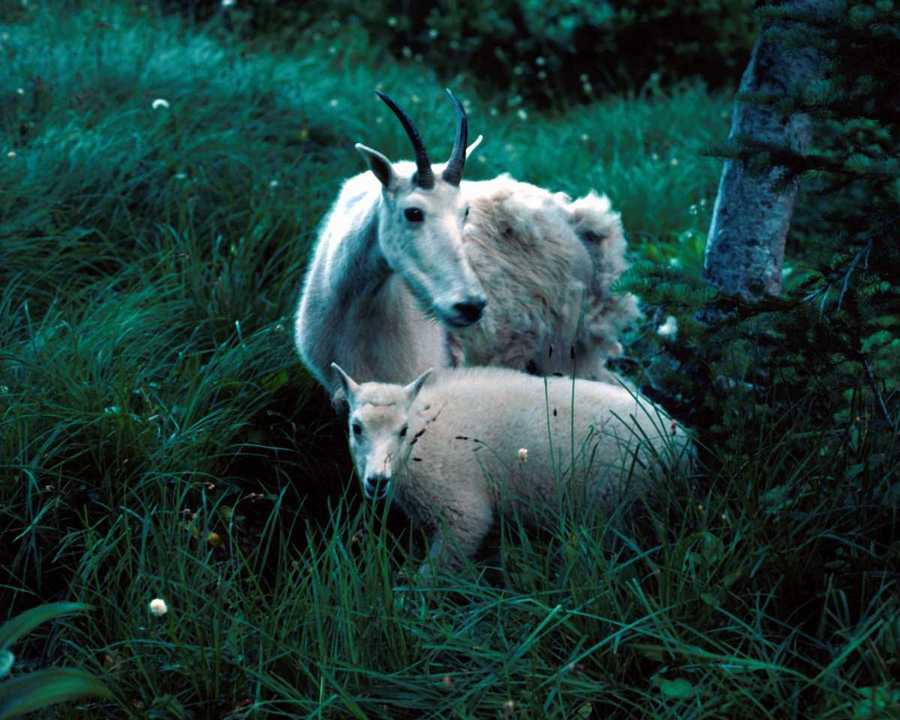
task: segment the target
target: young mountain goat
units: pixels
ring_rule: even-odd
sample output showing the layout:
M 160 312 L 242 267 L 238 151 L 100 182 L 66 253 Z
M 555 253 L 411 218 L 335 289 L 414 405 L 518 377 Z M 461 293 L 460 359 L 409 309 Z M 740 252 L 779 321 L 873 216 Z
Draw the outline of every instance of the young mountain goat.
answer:
M 639 314 L 635 298 L 628 294 L 613 295 L 610 285 L 625 268 L 625 242 L 618 214 L 611 212 L 607 198 L 592 193 L 577 201 L 504 176 L 486 181 L 461 181 L 467 152 L 467 118 L 459 101 L 448 91 L 458 116 L 457 136 L 448 163 L 432 166 L 418 132 L 404 111 L 382 92 L 377 94 L 399 119 L 414 146 L 415 162 L 391 163 L 382 153 L 357 143 L 371 170 L 347 180 L 324 222 L 304 281 L 295 321 L 295 340 L 300 356 L 315 378 L 340 402 L 341 392 L 328 368 L 334 360 L 359 379 L 407 382 L 428 367 L 493 364 L 544 373 L 573 371 L 580 377 L 606 377 L 605 360 L 622 352 L 617 338 L 622 328 Z
M 552 507 L 560 483 L 583 494 L 573 496 L 608 510 L 622 497 L 648 488 L 670 468 L 688 461 L 691 446 L 686 432 L 650 401 L 609 383 L 557 378 L 542 378 L 504 368 L 465 368 L 428 371 L 406 386 L 371 382 L 359 384 L 334 365 L 350 406 L 349 433 L 351 454 L 366 497 L 379 500 L 390 493 L 415 526 L 433 530 L 431 556 L 438 556 L 447 544 L 466 557 L 472 554 L 486 535 L 496 513 L 511 514 L 515 508 L 526 521 L 536 519 Z

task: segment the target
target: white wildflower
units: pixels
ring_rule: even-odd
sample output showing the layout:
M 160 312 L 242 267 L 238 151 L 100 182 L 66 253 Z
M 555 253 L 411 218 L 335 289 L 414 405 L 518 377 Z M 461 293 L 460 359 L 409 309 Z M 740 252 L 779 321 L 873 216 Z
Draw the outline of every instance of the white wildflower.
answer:
M 162 617 L 168 612 L 167 603 L 161 598 L 154 598 L 149 604 L 149 609 L 152 614 L 157 617 Z
M 657 328 L 657 334 L 664 338 L 674 340 L 677 335 L 678 329 L 677 319 L 674 316 L 668 315 L 664 323 Z
M 518 452 L 518 458 L 521 463 L 527 462 L 528 452 L 527 448 L 520 448 Z
M 517 112 L 517 116 L 518 116 L 520 120 L 525 121 L 528 119 L 528 115 L 526 110 L 520 108 Z
M 222 0 L 221 4 L 223 8 L 228 8 L 232 7 L 236 4 L 236 0 Z
M 391 16 L 387 18 L 387 22 L 388 26 L 392 27 L 396 27 L 398 25 L 398 21 L 396 17 L 392 16 Z
M 8 150 L 7 157 L 11 159 L 12 159 L 16 157 L 16 153 L 14 150 L 10 150 L 9 152 Z
M 339 103 L 338 99 L 331 99 L 329 102 L 329 106 L 333 108 L 337 107 Z
M 673 166 L 673 167 L 678 165 L 678 160 L 676 157 L 672 157 L 670 160 L 670 165 Z
M 269 187 L 274 189 L 278 187 L 280 183 L 277 179 L 274 179 L 269 182 Z
M 152 105 L 152 109 L 155 110 L 162 108 L 163 109 L 167 109 L 170 107 L 170 103 L 166 100 L 162 98 L 158 98 L 153 100 Z
M 24 88 L 20 87 L 16 89 L 16 91 L 19 96 L 26 94 Z

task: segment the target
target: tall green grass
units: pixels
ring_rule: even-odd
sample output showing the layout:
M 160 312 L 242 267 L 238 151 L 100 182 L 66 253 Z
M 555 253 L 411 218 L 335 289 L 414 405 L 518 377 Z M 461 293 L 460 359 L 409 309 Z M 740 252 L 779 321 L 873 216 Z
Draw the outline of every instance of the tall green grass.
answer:
M 53 599 L 87 602 L 96 609 L 25 646 L 26 663 L 77 665 L 102 676 L 114 700 L 57 709 L 55 717 L 660 717 L 871 717 L 897 701 L 896 500 L 864 462 L 871 452 L 896 459 L 895 439 L 878 437 L 863 414 L 850 438 L 827 435 L 806 422 L 802 406 L 788 419 L 734 417 L 732 445 L 717 458 L 715 475 L 682 478 L 622 529 L 573 511 L 553 529 L 537 533 L 504 523 L 497 538 L 502 569 L 483 576 L 485 561 L 426 585 L 412 578 L 422 545 L 387 508 L 362 505 L 350 473 L 342 427 L 293 354 L 291 314 L 314 231 L 343 180 L 362 169 L 351 143 L 361 140 L 397 159 L 410 154 L 403 133 L 371 92 L 379 86 L 410 108 L 436 158 L 451 145 L 454 116 L 427 67 L 388 63 L 359 37 L 339 48 L 312 41 L 303 56 L 288 57 L 227 43 L 153 12 L 104 4 L 69 10 L 33 3 L 0 13 L 0 190 L 0 594 L 9 613 Z M 672 94 L 607 100 L 552 116 L 507 109 L 504 98 L 475 97 L 464 73 L 452 87 L 468 103 L 471 129 L 487 138 L 466 169 L 473 179 L 503 172 L 574 195 L 601 189 L 621 211 L 636 255 L 665 262 L 675 258 L 696 275 L 719 166 L 700 152 L 727 132 L 727 99 L 692 85 Z M 170 610 L 160 618 L 147 612 L 152 598 L 164 597 Z

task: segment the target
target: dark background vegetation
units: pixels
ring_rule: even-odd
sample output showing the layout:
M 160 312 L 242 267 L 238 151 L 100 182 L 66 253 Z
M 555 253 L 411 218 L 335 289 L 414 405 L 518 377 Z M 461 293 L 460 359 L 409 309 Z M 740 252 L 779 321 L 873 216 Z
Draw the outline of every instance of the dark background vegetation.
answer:
M 830 51 L 844 63 L 840 83 L 808 89 L 807 106 L 816 113 L 816 167 L 801 167 L 804 189 L 788 242 L 784 297 L 748 307 L 718 296 L 702 278 L 703 247 L 717 185 L 733 93 L 763 17 L 743 1 L 714 2 L 286 3 L 273 0 L 91 3 L 0 0 L 0 592 L 6 616 L 48 600 L 78 600 L 94 606 L 85 616 L 56 623 L 17 648 L 17 670 L 57 664 L 84 666 L 107 682 L 114 699 L 57 706 L 47 717 L 235 718 L 250 717 L 892 717 L 898 706 L 898 475 L 896 219 L 900 187 L 889 163 L 896 158 L 896 70 L 886 63 L 900 26 L 893 4 L 853 2 Z M 453 115 L 441 95 L 445 84 L 461 96 L 485 144 L 467 164 L 467 177 L 512 176 L 568 193 L 606 192 L 623 215 L 634 265 L 621 284 L 643 296 L 645 317 L 631 332 L 619 370 L 696 429 L 705 465 L 693 475 L 675 478 L 655 504 L 615 524 L 573 510 L 541 530 L 499 527 L 491 574 L 479 579 L 483 564 L 423 587 L 410 579 L 420 547 L 398 516 L 360 502 L 340 422 L 296 358 L 291 338 L 293 309 L 315 229 L 343 180 L 362 169 L 351 143 L 362 140 L 396 158 L 407 157 L 408 143 L 371 91 L 382 87 L 411 110 L 431 147 L 451 146 Z M 655 330 L 670 313 L 680 322 L 676 340 Z M 170 613 L 153 619 L 146 604 L 165 597 Z M 730 313 L 726 322 L 701 321 L 710 306 Z

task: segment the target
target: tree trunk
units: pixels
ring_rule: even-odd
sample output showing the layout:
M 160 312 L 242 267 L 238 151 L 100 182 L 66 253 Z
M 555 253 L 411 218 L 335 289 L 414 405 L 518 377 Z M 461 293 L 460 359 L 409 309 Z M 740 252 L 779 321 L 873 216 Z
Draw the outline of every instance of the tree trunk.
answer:
M 761 168 L 754 167 L 750 159 L 741 157 L 726 160 L 715 204 L 705 252 L 704 276 L 722 292 L 753 300 L 767 294 L 780 294 L 785 241 L 791 220 L 799 181 L 789 167 L 779 163 L 777 150 L 802 154 L 808 152 L 811 136 L 811 120 L 806 113 L 780 111 L 777 104 L 737 100 L 734 107 L 729 141 L 776 149 L 773 163 Z M 824 77 L 826 60 L 821 52 L 811 47 L 790 47 L 778 36 L 792 22 L 780 19 L 765 23 L 754 47 L 739 88 L 740 93 L 788 99 L 813 80 Z M 788 0 L 779 6 L 784 10 L 833 18 L 841 3 L 837 0 Z

